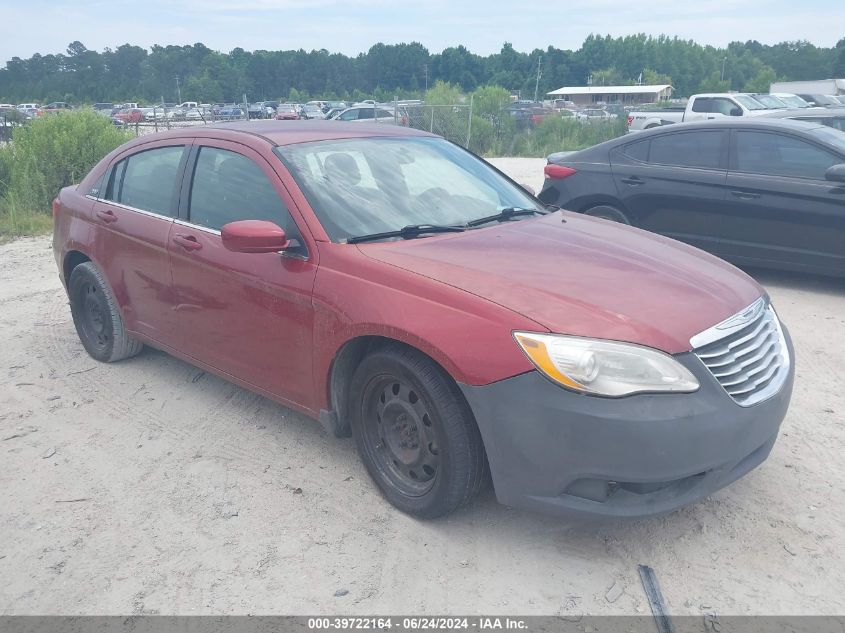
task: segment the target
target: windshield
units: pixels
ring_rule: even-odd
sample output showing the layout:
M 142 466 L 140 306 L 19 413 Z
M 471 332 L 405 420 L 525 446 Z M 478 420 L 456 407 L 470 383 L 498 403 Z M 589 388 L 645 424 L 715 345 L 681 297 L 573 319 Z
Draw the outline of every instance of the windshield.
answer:
M 770 109 L 759 101 L 749 95 L 733 95 L 733 97 L 739 104 L 743 105 L 746 109 L 751 110 L 757 110 Z
M 776 97 L 771 95 L 761 94 L 755 94 L 754 98 L 765 106 L 769 108 L 778 109 L 785 109 L 788 107 L 787 104 L 780 99 Z
M 835 148 L 842 156 L 845 161 L 845 131 L 841 131 L 832 126 L 827 126 L 825 127 L 821 127 L 810 130 L 810 134 L 822 141 Z
M 440 138 L 420 137 L 385 137 L 326 141 L 277 147 L 276 152 L 292 173 L 332 241 L 339 242 L 351 237 L 398 230 L 410 225 L 463 225 L 473 220 L 492 215 L 509 208 L 544 209 L 531 196 L 472 154 Z
M 812 106 L 800 97 L 796 95 L 786 96 L 781 94 L 778 98 L 785 103 L 790 107 L 795 108 L 808 108 Z

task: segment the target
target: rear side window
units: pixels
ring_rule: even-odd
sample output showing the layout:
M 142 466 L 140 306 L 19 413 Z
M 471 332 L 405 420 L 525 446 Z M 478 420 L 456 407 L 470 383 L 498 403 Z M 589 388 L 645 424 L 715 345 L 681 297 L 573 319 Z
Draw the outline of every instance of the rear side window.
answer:
M 180 164 L 185 146 L 174 146 L 148 150 L 132 155 L 118 163 L 113 171 L 105 197 L 106 199 L 138 209 L 171 217 L 175 216 L 175 195 Z
M 706 113 L 711 112 L 711 98 L 696 98 L 693 103 L 692 110 L 693 112 L 702 113 Z
M 805 141 L 789 136 L 759 131 L 740 131 L 736 132 L 735 161 L 734 169 L 741 172 L 770 175 L 820 179 L 824 179 L 824 173 L 830 166 L 843 162 L 836 155 Z
M 721 131 L 696 131 L 698 132 L 670 133 L 652 137 L 648 162 L 654 164 L 710 169 L 720 169 L 722 164 L 722 147 L 725 133 Z
M 621 152 L 627 157 L 643 163 L 647 162 L 648 159 L 650 140 L 647 139 L 628 144 L 621 148 Z
M 260 167 L 251 159 L 235 152 L 212 147 L 201 147 L 194 170 L 189 206 L 189 217 L 191 223 L 219 231 L 226 223 L 243 220 L 264 220 L 273 222 L 282 227 L 289 236 L 294 237 L 298 232 L 286 206 Z

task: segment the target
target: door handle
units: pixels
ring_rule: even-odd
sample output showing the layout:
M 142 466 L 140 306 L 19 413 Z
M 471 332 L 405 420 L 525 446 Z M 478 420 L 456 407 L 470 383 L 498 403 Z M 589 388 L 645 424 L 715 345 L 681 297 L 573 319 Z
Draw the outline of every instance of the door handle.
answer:
M 645 181 L 636 176 L 633 176 L 629 178 L 621 178 L 621 182 L 631 186 L 638 186 L 644 184 Z
M 117 217 L 112 210 L 98 210 L 96 213 L 97 217 L 101 219 L 104 223 L 111 223 L 117 221 Z
M 192 235 L 176 234 L 173 238 L 173 242 L 181 246 L 187 250 L 198 250 L 202 248 L 202 244 Z
M 740 191 L 731 191 L 731 195 L 741 199 L 748 200 L 760 198 L 760 194 L 750 192 Z

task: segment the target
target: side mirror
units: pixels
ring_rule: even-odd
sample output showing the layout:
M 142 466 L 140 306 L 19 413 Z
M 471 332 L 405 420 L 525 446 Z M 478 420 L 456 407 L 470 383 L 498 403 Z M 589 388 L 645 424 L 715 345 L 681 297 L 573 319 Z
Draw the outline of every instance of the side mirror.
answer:
M 522 188 L 526 191 L 532 196 L 536 196 L 536 192 L 534 188 L 533 187 L 529 185 L 524 183 L 520 183 L 520 187 Z
M 730 112 L 730 116 L 743 116 L 743 109 L 738 106 L 736 106 L 732 108 Z
M 221 228 L 221 236 L 223 245 L 227 250 L 244 253 L 266 253 L 282 251 L 289 247 L 290 243 L 285 234 L 284 230 L 274 223 L 260 220 L 245 220 L 228 223 Z
M 841 182 L 845 182 L 845 163 L 834 165 L 827 169 L 825 173 L 825 179 L 831 181 Z

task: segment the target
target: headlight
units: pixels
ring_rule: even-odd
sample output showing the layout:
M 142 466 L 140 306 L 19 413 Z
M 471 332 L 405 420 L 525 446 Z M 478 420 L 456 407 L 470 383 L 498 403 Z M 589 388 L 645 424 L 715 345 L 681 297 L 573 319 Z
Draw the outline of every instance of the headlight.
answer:
M 605 340 L 560 335 L 525 332 L 514 332 L 515 339 L 537 369 L 552 380 L 565 387 L 584 393 L 614 397 L 623 396 L 641 392 L 694 392 L 700 387 L 698 381 L 688 370 L 669 355 L 653 349 L 637 345 Z

